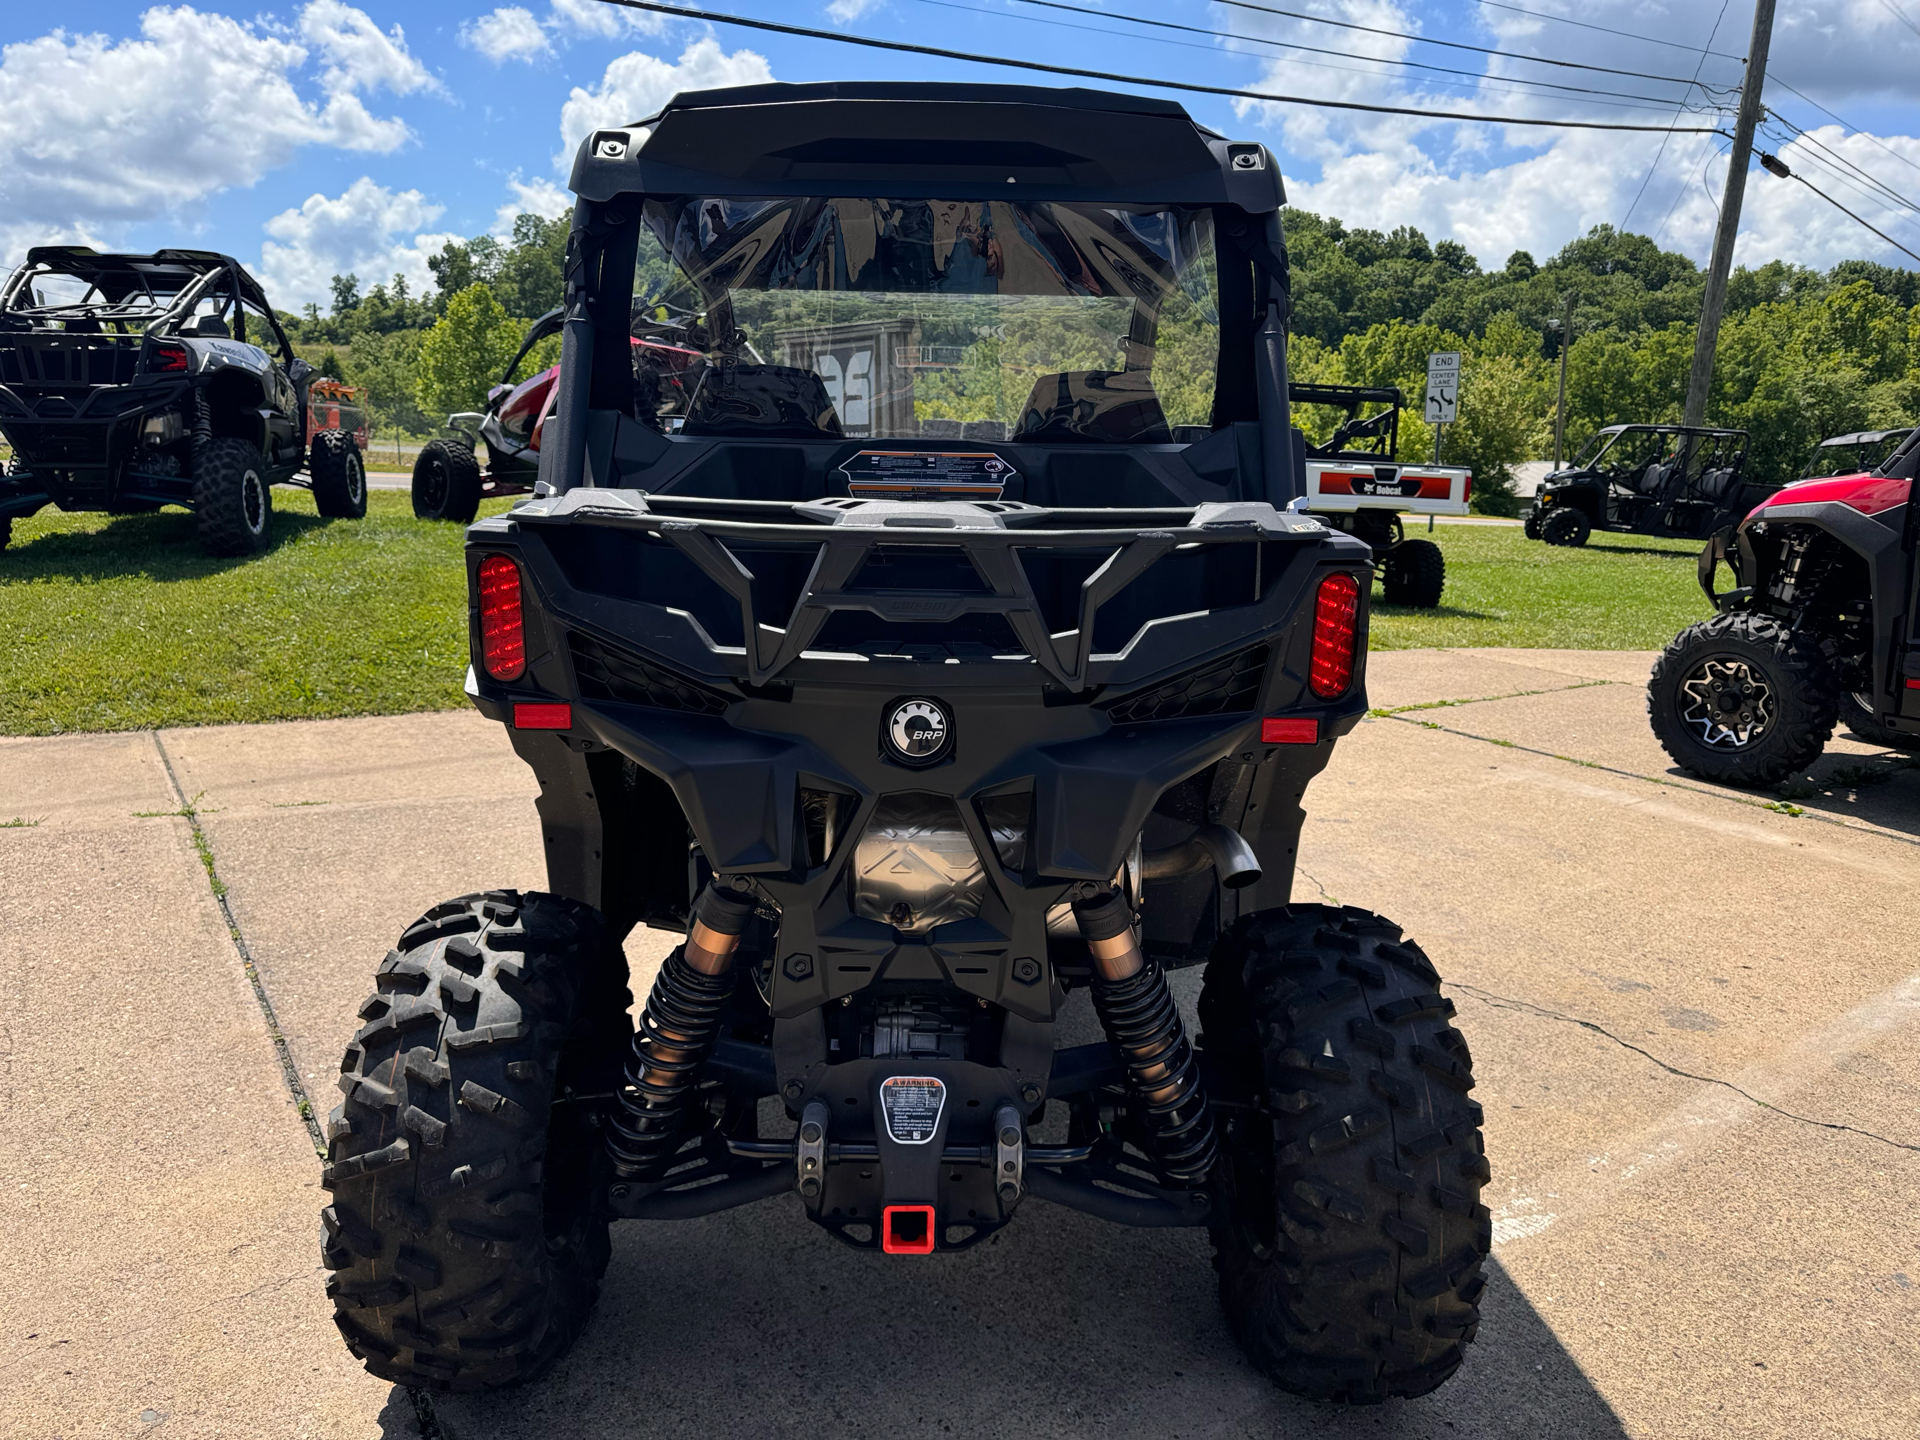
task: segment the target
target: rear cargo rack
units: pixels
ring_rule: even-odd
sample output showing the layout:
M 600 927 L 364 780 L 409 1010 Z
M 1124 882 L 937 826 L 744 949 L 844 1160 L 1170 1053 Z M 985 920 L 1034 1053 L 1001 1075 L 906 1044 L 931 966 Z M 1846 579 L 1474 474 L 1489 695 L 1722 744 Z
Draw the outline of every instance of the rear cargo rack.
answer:
M 1259 503 L 1231 503 L 1132 511 L 1056 510 L 1011 503 L 838 500 L 798 503 L 653 497 L 640 492 L 583 488 L 516 507 L 510 521 L 537 530 L 590 526 L 636 531 L 670 543 L 737 605 L 748 685 L 764 685 L 813 647 L 834 615 L 860 611 L 893 625 L 955 621 L 966 615 L 1002 618 L 1026 654 L 1071 693 L 1087 690 L 1099 613 L 1129 585 L 1175 552 L 1221 545 L 1253 545 L 1250 593 L 1233 603 L 1253 603 L 1263 594 L 1259 542 L 1312 542 L 1328 535 L 1322 522 Z M 868 559 L 882 547 L 959 548 L 983 583 L 973 587 L 860 588 L 855 583 Z M 1054 630 L 1027 562 L 1037 551 L 1083 556 L 1087 572 L 1061 619 L 1070 627 Z M 798 551 L 808 570 L 790 606 L 773 603 L 779 588 L 742 560 L 743 549 L 782 546 Z

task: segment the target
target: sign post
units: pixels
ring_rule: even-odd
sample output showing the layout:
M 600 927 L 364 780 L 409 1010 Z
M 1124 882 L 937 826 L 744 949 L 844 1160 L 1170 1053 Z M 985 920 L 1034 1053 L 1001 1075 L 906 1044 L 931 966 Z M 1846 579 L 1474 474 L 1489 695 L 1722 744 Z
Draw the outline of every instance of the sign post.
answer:
M 1434 352 L 1429 357 L 1425 405 L 1425 419 L 1435 426 L 1435 443 L 1434 464 L 1440 464 L 1442 431 L 1445 425 L 1456 420 L 1461 368 L 1461 352 Z

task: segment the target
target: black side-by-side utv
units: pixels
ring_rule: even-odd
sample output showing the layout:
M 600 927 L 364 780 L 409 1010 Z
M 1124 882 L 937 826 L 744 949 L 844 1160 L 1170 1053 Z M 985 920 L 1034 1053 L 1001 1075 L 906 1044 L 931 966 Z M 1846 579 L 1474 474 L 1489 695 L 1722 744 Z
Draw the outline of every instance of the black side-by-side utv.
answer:
M 777 1196 L 847 1245 L 903 1258 L 979 1244 L 1038 1201 L 1127 1225 L 1207 1228 L 1228 1318 L 1253 1361 L 1290 1391 L 1354 1403 L 1429 1392 L 1454 1372 L 1475 1333 L 1491 1230 L 1471 1059 L 1433 965 L 1395 924 L 1360 909 L 1291 903 L 1303 792 L 1365 710 L 1368 547 L 1302 512 L 1288 410 L 1283 189 L 1270 152 L 1202 130 L 1174 103 L 1084 90 L 872 83 L 762 86 L 677 96 L 658 117 L 590 135 L 575 162 L 562 365 L 534 496 L 468 530 L 473 698 L 537 774 L 551 894 L 490 890 L 435 905 L 385 958 L 344 1061 L 328 1135 L 325 1258 L 341 1334 L 373 1373 L 410 1385 L 473 1390 L 537 1376 L 579 1332 L 609 1260 L 609 1220 L 665 1225 Z M 686 411 L 668 423 L 633 365 L 635 279 L 667 268 L 709 344 Z M 680 932 L 633 1028 L 622 940 L 639 925 Z M 1105 1038 L 1064 1046 L 1061 1015 L 1085 991 Z M 1167 983 L 1181 967 L 1204 967 L 1195 1034 Z
M 1534 504 L 1523 517 L 1525 535 L 1553 545 L 1581 546 L 1595 530 L 1701 540 L 1739 519 L 1779 486 L 1754 481 L 1746 472 L 1747 434 L 1743 431 L 1674 425 L 1622 424 L 1597 431 L 1570 468 L 1553 472 L 1542 481 Z
M 354 519 L 365 514 L 364 422 L 335 395 L 324 408 L 333 423 L 323 426 L 309 394 L 314 368 L 296 356 L 260 285 L 236 260 L 211 252 L 168 248 L 151 254 L 102 254 L 83 246 L 36 247 L 0 290 L 0 425 L 15 455 L 0 483 L 0 548 L 9 540 L 12 521 L 52 504 L 64 510 L 133 514 L 174 504 L 194 511 L 200 543 L 209 554 L 236 557 L 264 549 L 271 539 L 271 486 L 287 483 L 309 487 L 320 515 Z

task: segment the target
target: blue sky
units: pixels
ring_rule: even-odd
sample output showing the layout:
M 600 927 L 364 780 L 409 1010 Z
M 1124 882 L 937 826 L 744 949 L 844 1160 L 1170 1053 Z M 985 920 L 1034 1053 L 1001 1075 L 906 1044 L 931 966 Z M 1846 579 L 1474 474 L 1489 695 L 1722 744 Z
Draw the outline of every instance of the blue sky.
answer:
M 262 9 L 215 3 L 172 7 L 71 0 L 56 12 L 17 3 L 0 15 L 0 257 L 15 261 L 29 244 L 61 239 L 137 248 L 186 243 L 229 250 L 260 271 L 283 307 L 324 298 L 330 273 L 425 276 L 424 260 L 446 238 L 497 230 L 520 208 L 558 209 L 571 143 L 592 126 L 637 118 L 676 90 L 770 78 L 1029 79 L 1015 72 L 615 9 L 589 0 L 529 0 L 502 6 L 463 0 L 298 0 Z M 1436 119 L 1433 110 L 1671 125 L 1683 93 L 1709 108 L 1738 83 L 1752 0 L 1262 0 L 1066 0 L 1096 15 L 1018 0 L 713 0 L 712 9 L 838 31 L 1204 84 L 1414 107 L 1419 119 L 1176 94 L 1203 123 L 1276 150 L 1297 203 L 1380 229 L 1404 223 L 1462 242 L 1490 267 L 1518 247 L 1544 256 L 1596 223 L 1624 223 L 1703 259 L 1710 241 L 1726 143 L 1711 136 L 1544 130 Z M 1920 240 L 1920 111 L 1907 95 L 1920 68 L 1920 0 L 1780 0 L 1766 102 L 1779 116 L 1764 142 L 1827 193 L 1918 252 Z M 1853 255 L 1916 264 L 1799 185 L 1754 173 L 1742 226 L 1741 263 L 1781 257 L 1822 267 Z M 1276 8 L 1509 53 L 1493 56 L 1277 15 Z M 1131 15 L 1229 35 L 1130 26 Z M 1632 75 L 1547 65 L 1522 57 L 1568 60 Z

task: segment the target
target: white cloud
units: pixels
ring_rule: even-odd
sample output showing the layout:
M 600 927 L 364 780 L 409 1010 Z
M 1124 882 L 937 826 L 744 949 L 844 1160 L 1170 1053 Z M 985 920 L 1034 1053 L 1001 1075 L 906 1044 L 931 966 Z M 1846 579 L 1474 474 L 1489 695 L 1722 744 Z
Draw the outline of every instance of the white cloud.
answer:
M 363 176 L 336 198 L 314 193 L 300 206 L 273 216 L 264 227 L 270 239 L 263 245 L 258 273 L 276 306 L 294 310 L 310 301 L 325 304 L 330 297 L 329 280 L 335 274 L 357 274 L 364 288 L 402 273 L 416 292 L 432 288 L 432 277 L 426 261 L 450 240 L 459 241 L 462 235 L 424 230 L 443 213 L 443 207 L 427 200 L 418 189 L 395 192 Z
M 631 52 L 612 61 L 594 90 L 574 87 L 560 114 L 563 148 L 555 163 L 569 165 L 580 142 L 595 129 L 622 126 L 651 115 L 678 91 L 772 82 L 773 74 L 764 56 L 744 48 L 729 54 L 710 36 L 689 43 L 675 64 L 642 52 Z
M 461 41 L 498 65 L 510 60 L 529 62 L 552 49 L 546 31 L 529 10 L 516 6 L 499 8 L 469 23 L 460 32 Z
M 602 3 L 598 0 L 552 0 L 550 25 L 578 34 L 613 39 L 632 34 L 658 35 L 664 31 L 669 18 L 657 12 L 630 10 Z
M 142 14 L 138 39 L 55 32 L 6 46 L 0 58 L 0 254 L 13 258 L 28 244 L 60 234 L 110 244 L 131 224 L 190 208 L 219 190 L 252 184 L 312 144 L 377 153 L 395 150 L 411 136 L 403 120 L 374 116 L 355 90 L 422 88 L 401 42 L 353 19 L 364 15 L 330 0 L 318 0 L 306 13 L 322 9 L 343 27 L 335 41 L 319 47 L 328 65 L 320 80 L 324 98 L 306 99 L 296 84 L 306 71 L 311 51 L 296 40 L 267 26 L 185 8 L 155 7 Z
M 831 0 L 826 12 L 829 18 L 838 23 L 849 23 L 860 18 L 878 5 L 881 0 Z
M 329 65 L 320 79 L 329 92 L 384 88 L 400 94 L 439 87 L 427 68 L 409 52 L 400 26 L 384 34 L 365 12 L 335 0 L 311 0 L 300 16 L 299 33 L 325 57 Z
M 514 221 L 522 212 L 552 218 L 570 214 L 574 204 L 573 196 L 562 187 L 545 180 L 524 181 L 517 173 L 508 182 L 513 198 L 498 207 L 491 233 L 497 237 L 504 238 L 511 234 Z

